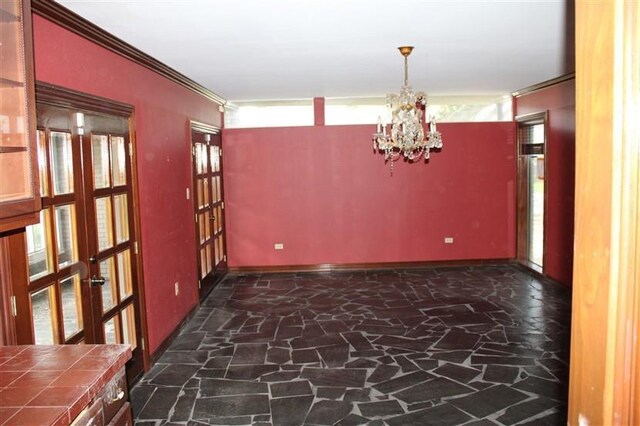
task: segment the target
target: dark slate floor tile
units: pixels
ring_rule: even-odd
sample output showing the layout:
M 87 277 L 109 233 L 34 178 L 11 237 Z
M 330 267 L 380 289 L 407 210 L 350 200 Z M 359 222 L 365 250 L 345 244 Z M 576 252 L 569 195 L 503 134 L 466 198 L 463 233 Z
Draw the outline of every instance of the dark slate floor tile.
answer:
M 267 354 L 267 363 L 282 364 L 287 363 L 291 358 L 290 350 L 282 348 L 269 348 Z
M 341 345 L 321 347 L 316 350 L 320 355 L 324 363 L 330 368 L 341 367 L 345 365 L 349 358 L 349 347 L 346 343 Z
M 153 380 L 150 383 L 157 385 L 173 386 L 182 387 L 187 381 L 193 377 L 200 368 L 199 366 L 195 365 L 173 364 L 169 364 L 162 372 L 155 376 Z
M 312 394 L 311 387 L 308 381 L 291 381 L 293 382 L 275 383 L 270 384 L 271 393 L 272 397 L 277 398 L 290 396 L 307 395 Z
M 347 402 L 363 402 L 370 401 L 370 396 L 371 388 L 365 388 L 361 389 L 347 389 L 344 395 L 343 400 Z
M 158 363 L 173 364 L 193 364 L 200 365 L 207 361 L 209 356 L 208 351 L 201 350 L 179 351 L 167 350 L 158 361 Z
M 371 424 L 369 419 L 352 413 L 337 423 L 336 422 L 336 426 L 355 426 L 360 425 Z
M 237 344 L 233 357 L 231 361 L 231 365 L 252 365 L 264 363 L 268 345 L 264 344 Z
M 474 347 L 480 339 L 480 335 L 463 332 L 454 331 L 450 331 L 433 346 L 437 349 L 452 350 L 456 350 L 473 349 Z
M 566 422 L 566 386 L 560 385 L 568 378 L 570 292 L 545 280 L 541 280 L 510 264 L 463 267 L 434 267 L 406 270 L 398 269 L 312 273 L 230 274 L 216 286 L 162 357 L 130 392 L 137 424 L 248 425 L 324 423 L 384 425 L 383 417 L 391 424 L 460 424 L 491 425 L 499 414 L 506 423 L 522 418 L 524 422 Z M 546 394 L 540 400 L 559 404 L 545 411 L 546 403 L 528 399 L 532 393 Z M 470 414 L 488 412 L 491 420 L 471 418 Z M 392 394 L 411 402 L 397 401 Z M 359 404 L 368 415 L 361 415 Z
M 451 405 L 445 403 L 434 407 L 429 408 L 390 418 L 385 420 L 388 425 L 395 426 L 418 425 L 425 426 L 435 426 L 460 425 L 471 419 L 471 417 Z
M 275 371 L 278 371 L 279 367 L 276 365 L 243 365 L 241 366 L 231 366 L 227 369 L 226 378 L 228 379 L 241 380 L 245 380 L 256 379 L 262 376 Z
M 204 368 L 209 369 L 226 369 L 231 361 L 231 357 L 210 357 L 204 364 Z
M 560 401 L 566 401 L 568 390 L 566 384 L 556 382 L 535 377 L 529 377 L 513 385 L 513 388 L 530 392 Z
M 356 351 L 361 351 L 370 350 L 374 348 L 365 337 L 361 333 L 355 332 L 348 333 L 342 333 L 342 335 L 348 342 Z
M 297 379 L 300 377 L 300 370 L 290 370 L 288 371 L 279 371 L 262 375 L 259 380 L 262 382 L 276 382 L 289 381 Z
M 500 384 L 460 398 L 451 399 L 447 402 L 479 418 L 483 417 L 511 406 L 528 398 L 528 395 L 504 385 Z
M 318 386 L 357 387 L 363 387 L 365 382 L 366 370 L 362 369 L 340 369 L 304 368 L 302 371 L 301 377 L 310 381 L 313 385 Z
M 384 393 L 391 393 L 419 384 L 435 377 L 431 374 L 423 371 L 419 371 L 411 373 L 386 381 L 382 382 L 373 386 L 377 391 Z
M 365 403 L 361 403 L 357 404 L 360 411 L 363 416 L 371 418 L 376 417 L 383 417 L 400 414 L 404 413 L 404 410 L 396 400 L 390 400 L 386 401 L 375 402 Z
M 494 426 L 499 424 L 490 420 L 486 419 L 482 419 L 480 420 L 472 421 L 464 424 L 464 426 Z
M 420 369 L 428 371 L 432 370 L 438 367 L 439 366 L 439 362 L 435 359 L 430 359 L 426 360 L 422 359 L 418 359 L 413 361 Z
M 470 351 L 449 351 L 445 352 L 435 352 L 430 355 L 434 359 L 452 362 L 453 363 L 462 364 L 474 352 Z
M 519 426 L 553 426 L 562 425 L 566 424 L 567 417 L 565 413 L 559 412 L 554 412 L 549 414 L 524 423 L 520 423 Z
M 153 393 L 157 387 L 143 384 L 138 384 L 129 393 L 132 410 L 134 417 L 138 417 L 138 415 L 142 410 Z
M 197 398 L 194 405 L 193 413 L 193 417 L 197 419 L 206 418 L 213 413 L 219 416 L 229 417 L 236 416 L 241 416 L 270 413 L 269 399 L 268 395 L 237 395 L 235 396 L 230 396 L 207 398 Z
M 200 396 L 205 397 L 227 396 L 249 394 L 267 394 L 269 390 L 268 384 L 251 381 L 245 381 L 221 379 L 201 379 L 200 388 Z
M 441 366 L 431 371 L 435 374 L 449 378 L 457 381 L 463 383 L 468 383 L 482 373 L 483 371 L 450 363 L 446 363 Z
M 198 389 L 187 389 L 182 391 L 179 395 L 178 399 L 174 407 L 171 418 L 170 417 L 171 422 L 184 422 L 190 420 L 191 418 L 193 407 L 195 400 L 198 395 Z
M 481 365 L 482 364 L 510 365 L 521 366 L 526 366 L 535 365 L 535 359 L 531 358 L 513 357 L 490 356 L 478 355 L 472 355 L 471 358 L 471 364 Z
M 347 416 L 352 410 L 352 404 L 342 401 L 321 400 L 314 404 L 306 419 L 306 424 L 321 425 L 332 425 L 338 422 Z
M 293 350 L 291 354 L 292 362 L 295 364 L 301 364 L 316 363 L 320 361 L 318 354 L 315 349 L 305 349 L 301 350 Z
M 314 398 L 312 394 L 308 396 L 300 396 L 280 398 L 274 398 L 270 400 L 271 409 L 273 424 L 275 426 L 298 426 L 304 424 L 306 418 Z
M 138 414 L 137 418 L 142 420 L 149 419 L 168 419 L 168 414 L 177 401 L 178 396 L 180 392 L 180 387 L 158 387 L 152 394 L 140 413 Z
M 434 399 L 470 393 L 470 392 L 474 392 L 474 389 L 463 385 L 443 377 L 438 377 L 433 379 L 405 389 L 404 390 L 394 394 L 395 397 L 407 403 L 413 403 L 432 400 Z
M 516 367 L 512 367 L 503 365 L 487 365 L 482 379 L 484 381 L 498 383 L 512 384 L 518 376 L 520 370 Z
M 496 419 L 498 421 L 503 424 L 508 425 L 515 424 L 531 418 L 538 415 L 543 412 L 558 405 L 558 402 L 547 398 L 539 398 L 517 404 L 507 409 L 504 414 Z
M 396 366 L 381 364 L 372 373 L 367 380 L 367 382 L 374 383 L 378 383 L 389 380 L 399 372 L 400 368 Z
M 335 399 L 340 399 L 345 392 L 345 388 L 341 387 L 318 387 L 316 391 L 316 398 Z

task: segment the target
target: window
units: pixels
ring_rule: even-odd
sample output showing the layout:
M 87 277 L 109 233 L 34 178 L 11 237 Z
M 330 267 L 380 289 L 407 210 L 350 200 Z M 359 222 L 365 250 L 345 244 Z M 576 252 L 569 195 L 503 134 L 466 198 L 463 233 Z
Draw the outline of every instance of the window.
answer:
M 225 107 L 225 128 L 249 128 L 272 127 L 311 126 L 314 124 L 314 120 L 313 101 L 309 100 L 275 101 L 262 101 L 231 103 Z

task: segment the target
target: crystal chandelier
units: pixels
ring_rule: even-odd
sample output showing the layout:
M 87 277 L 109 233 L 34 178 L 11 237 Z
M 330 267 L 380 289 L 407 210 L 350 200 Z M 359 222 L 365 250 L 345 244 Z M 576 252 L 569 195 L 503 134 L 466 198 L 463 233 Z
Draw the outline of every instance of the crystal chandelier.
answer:
M 418 161 L 422 156 L 427 162 L 431 148 L 442 148 L 442 141 L 441 134 L 436 129 L 435 119 L 431 117 L 429 125 L 429 131 L 425 133 L 423 126 L 423 113 L 427 105 L 427 95 L 423 92 L 414 93 L 408 82 L 408 57 L 413 50 L 413 46 L 404 46 L 397 48 L 404 57 L 404 83 L 401 90 L 400 95 L 392 94 L 387 94 L 387 103 L 391 109 L 392 117 L 389 131 L 386 123 L 382 123 L 378 116 L 377 132 L 373 134 L 373 149 L 385 154 L 385 161 L 390 161 L 393 168 L 393 162 L 402 156 L 409 162 Z

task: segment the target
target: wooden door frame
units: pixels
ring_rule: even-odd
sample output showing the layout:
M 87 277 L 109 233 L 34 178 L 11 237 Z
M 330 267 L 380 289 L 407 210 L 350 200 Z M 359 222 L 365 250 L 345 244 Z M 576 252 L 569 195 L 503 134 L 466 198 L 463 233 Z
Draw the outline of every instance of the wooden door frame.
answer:
M 547 246 L 547 240 L 546 236 L 547 232 L 548 206 L 548 159 L 547 152 L 549 131 L 548 130 L 548 110 L 515 116 L 516 128 L 516 224 L 516 259 L 526 267 L 544 275 L 546 270 Z M 534 124 L 538 124 L 542 123 L 544 126 L 544 141 L 543 145 L 544 165 L 544 193 L 543 200 L 544 204 L 543 223 L 543 255 L 542 268 L 526 259 L 522 258 L 522 243 L 526 240 L 528 244 L 528 236 L 527 229 L 521 227 L 521 219 L 524 214 L 521 204 L 522 204 L 524 195 L 520 184 L 523 179 L 520 163 L 521 154 L 520 137 L 520 127 L 529 123 Z M 528 218 L 528 210 L 526 214 Z
M 212 134 L 217 135 L 221 135 L 221 128 L 214 125 L 204 123 L 194 120 L 189 120 L 187 124 L 187 128 L 189 144 L 189 160 L 191 175 L 191 189 L 193 210 L 194 214 L 197 210 L 196 199 L 196 183 L 194 178 L 196 173 L 194 166 L 194 160 L 192 151 L 193 145 L 192 133 L 195 132 Z M 195 254 L 196 258 L 198 283 L 200 283 L 200 254 L 198 251 L 199 244 L 198 243 L 199 234 L 198 223 L 194 221 L 194 230 Z M 221 208 L 223 220 L 222 236 L 224 234 L 223 243 L 223 248 L 225 255 L 227 251 L 226 222 L 225 207 Z M 224 180 L 222 177 L 220 188 L 222 205 L 224 205 Z M 224 275 L 223 274 L 212 282 L 211 290 L 215 284 L 221 280 Z M 223 177 L 223 162 L 221 159 L 220 166 L 220 176 Z M 199 287 L 199 295 L 200 299 L 206 296 L 206 291 L 203 293 Z M 211 257 L 215 257 L 214 252 Z M 216 265 L 212 266 L 215 270 Z
M 148 331 L 146 313 L 146 304 L 143 268 L 143 254 L 141 242 L 141 228 L 139 202 L 139 191 L 136 158 L 137 160 L 137 150 L 135 127 L 135 112 L 133 106 L 123 103 L 50 84 L 36 81 L 36 103 L 44 104 L 61 108 L 84 110 L 121 117 L 128 121 L 129 141 L 131 152 L 130 162 L 131 172 L 131 187 L 133 206 L 132 205 L 134 228 L 130 230 L 132 240 L 137 250 L 132 255 L 136 262 L 136 288 L 138 299 L 143 361 L 143 370 L 148 371 L 150 367 L 150 358 L 147 340 Z
M 640 148 L 640 126 L 638 122 L 640 99 L 640 6 L 637 1 L 614 0 L 603 2 L 581 0 L 576 3 L 576 165 L 574 271 L 568 424 L 600 424 L 617 425 L 640 424 Z

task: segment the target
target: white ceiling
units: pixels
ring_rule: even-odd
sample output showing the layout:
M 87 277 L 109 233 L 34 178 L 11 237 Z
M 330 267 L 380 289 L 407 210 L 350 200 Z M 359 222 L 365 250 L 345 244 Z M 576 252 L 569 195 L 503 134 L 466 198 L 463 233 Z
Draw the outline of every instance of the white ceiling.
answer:
M 375 97 L 398 91 L 402 83 L 402 57 L 395 48 L 402 45 L 414 45 L 415 49 L 409 60 L 409 79 L 414 89 L 437 95 L 503 94 L 572 72 L 573 44 L 565 42 L 567 0 L 508 1 L 344 0 L 58 0 L 63 5 L 127 42 L 231 101 L 267 99 L 296 99 L 316 97 Z

